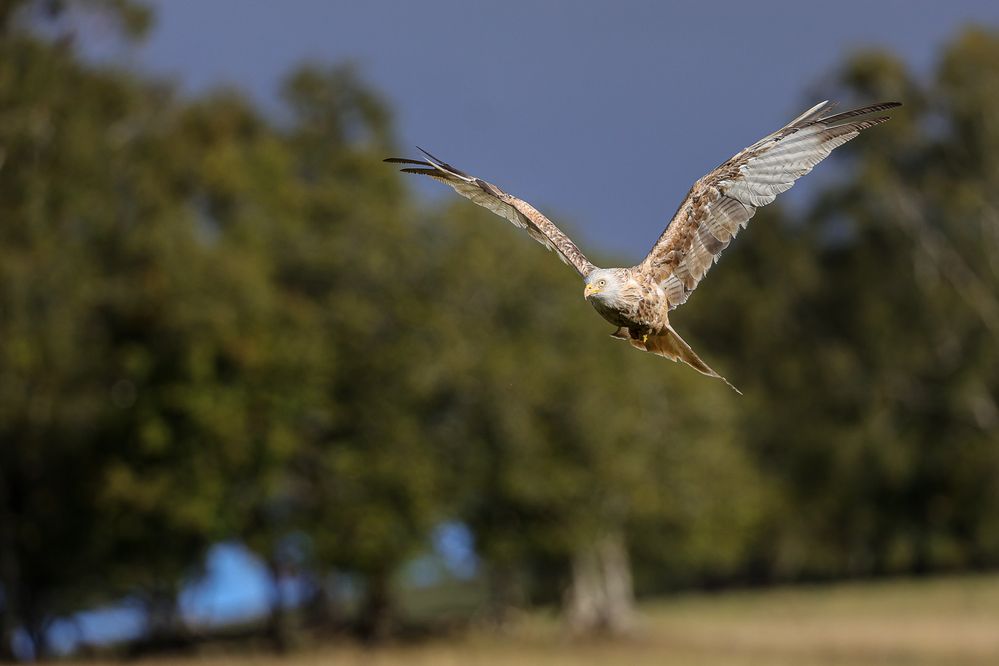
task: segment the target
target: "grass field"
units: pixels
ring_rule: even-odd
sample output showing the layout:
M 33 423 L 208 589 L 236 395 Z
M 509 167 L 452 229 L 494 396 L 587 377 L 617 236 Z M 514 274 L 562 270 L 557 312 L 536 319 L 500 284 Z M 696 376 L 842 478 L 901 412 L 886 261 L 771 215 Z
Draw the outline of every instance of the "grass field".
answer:
M 643 605 L 641 625 L 630 639 L 571 641 L 553 618 L 537 615 L 526 617 L 507 635 L 475 633 L 455 641 L 370 649 L 348 645 L 297 654 L 283 661 L 291 666 L 348 665 L 484 666 L 597 664 L 639 666 L 777 666 L 938 664 L 942 666 L 999 665 L 999 576 L 979 576 L 912 581 L 853 584 L 707 595 L 687 595 Z M 164 659 L 143 662 L 150 665 L 267 666 L 278 660 L 264 655 L 216 655 L 181 661 Z

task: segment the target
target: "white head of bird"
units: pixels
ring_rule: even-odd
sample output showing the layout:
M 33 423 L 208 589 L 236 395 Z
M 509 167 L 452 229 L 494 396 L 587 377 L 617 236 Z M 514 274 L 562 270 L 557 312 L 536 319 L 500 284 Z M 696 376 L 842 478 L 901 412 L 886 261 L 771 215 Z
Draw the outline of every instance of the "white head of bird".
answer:
M 624 277 L 621 273 L 621 269 L 605 269 L 599 268 L 593 270 L 585 279 L 584 298 L 588 300 L 592 299 L 608 306 L 612 306 L 622 298 L 621 290 L 624 286 Z

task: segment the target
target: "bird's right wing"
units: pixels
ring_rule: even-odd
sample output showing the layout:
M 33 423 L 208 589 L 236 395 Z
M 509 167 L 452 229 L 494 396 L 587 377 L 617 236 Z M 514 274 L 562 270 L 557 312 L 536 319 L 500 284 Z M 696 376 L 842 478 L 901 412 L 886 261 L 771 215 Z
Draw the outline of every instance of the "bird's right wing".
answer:
M 461 195 L 503 217 L 518 227 L 525 229 L 532 238 L 558 254 L 564 262 L 574 267 L 581 276 L 585 277 L 595 268 L 568 236 L 546 217 L 525 201 L 504 192 L 497 187 L 485 181 L 467 174 L 420 149 L 428 157 L 426 161 L 397 158 L 387 158 L 385 162 L 417 165 L 421 168 L 403 168 L 401 172 L 425 175 L 445 183 Z
M 778 130 L 748 147 L 696 182 L 663 233 L 638 268 L 663 286 L 671 309 L 683 304 L 740 229 L 745 226 L 758 208 L 772 202 L 777 195 L 789 189 L 798 178 L 806 174 L 837 147 L 856 137 L 861 131 L 888 120 L 887 116 L 869 117 L 876 113 L 899 106 L 897 102 L 885 102 L 830 115 L 831 103 L 822 102 Z

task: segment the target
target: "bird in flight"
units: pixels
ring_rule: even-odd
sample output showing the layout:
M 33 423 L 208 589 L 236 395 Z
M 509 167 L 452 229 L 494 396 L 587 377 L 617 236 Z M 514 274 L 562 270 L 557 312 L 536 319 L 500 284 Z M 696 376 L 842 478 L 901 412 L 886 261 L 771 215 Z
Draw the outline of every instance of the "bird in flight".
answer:
M 670 325 L 669 312 L 684 304 L 722 252 L 758 209 L 771 202 L 836 148 L 857 136 L 860 132 L 890 119 L 875 114 L 901 105 L 897 102 L 880 103 L 831 115 L 833 104 L 825 100 L 808 110 L 777 131 L 752 144 L 694 183 L 666 228 L 641 263 L 627 268 L 600 268 L 591 263 L 568 236 L 531 205 L 488 182 L 467 174 L 421 149 L 426 159 L 387 158 L 386 162 L 413 165 L 401 171 L 428 176 L 449 185 L 461 195 L 511 221 L 574 268 L 584 280 L 584 296 L 602 317 L 616 327 L 612 335 L 638 349 L 688 364 L 702 374 L 719 379 L 739 391 L 704 362 Z

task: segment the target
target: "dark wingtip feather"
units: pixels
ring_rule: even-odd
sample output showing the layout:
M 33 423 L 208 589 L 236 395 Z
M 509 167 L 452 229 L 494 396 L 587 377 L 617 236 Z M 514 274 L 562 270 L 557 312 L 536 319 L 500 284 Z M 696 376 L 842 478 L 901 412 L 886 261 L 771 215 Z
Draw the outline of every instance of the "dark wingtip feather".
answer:
M 405 158 L 390 157 L 382 160 L 383 162 L 388 163 L 393 163 L 410 164 L 426 166 L 433 166 L 428 163 L 424 161 L 416 160 Z
M 402 168 L 400 172 L 427 176 L 443 183 L 454 186 L 453 185 L 456 181 L 447 174 L 447 173 L 435 168 Z
M 846 127 L 860 131 L 865 130 L 885 122 L 891 119 L 890 115 L 878 117 L 844 124 L 836 126 L 835 128 Z
M 878 103 L 832 115 L 819 118 L 816 122 L 827 124 L 833 124 L 837 122 L 848 118 L 865 115 L 899 107 L 903 105 L 899 102 L 892 101 L 886 102 Z
M 432 160 L 443 164 L 443 160 L 437 158 L 430 153 L 428 151 L 417 145 L 416 147 L 419 151 Z
M 456 175 L 468 178 L 468 174 L 440 159 L 417 145 L 418 150 L 428 157 L 433 164 L 442 168 Z

